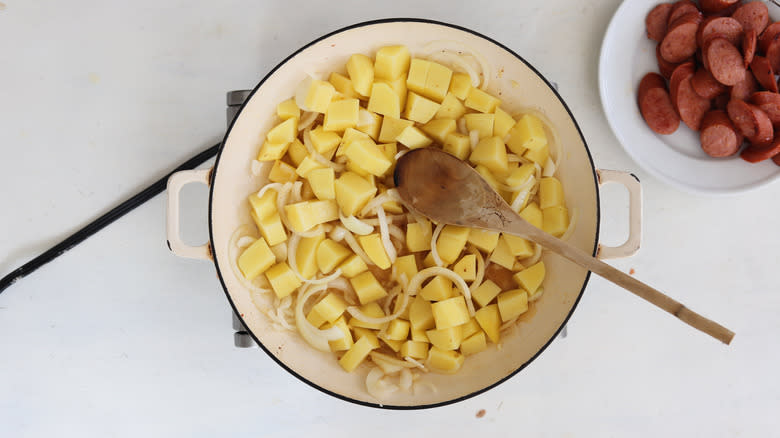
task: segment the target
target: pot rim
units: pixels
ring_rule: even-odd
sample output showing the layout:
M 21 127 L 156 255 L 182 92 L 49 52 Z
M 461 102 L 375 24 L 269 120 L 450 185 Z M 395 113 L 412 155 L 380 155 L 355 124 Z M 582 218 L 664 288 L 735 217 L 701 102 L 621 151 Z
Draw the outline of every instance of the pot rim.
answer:
M 591 153 L 581 129 L 570 109 L 556 89 L 536 68 L 511 49 L 499 42 L 474 30 L 450 23 L 424 18 L 399 18 L 385 18 L 360 22 L 337 29 L 313 40 L 299 48 L 280 62 L 265 75 L 252 90 L 230 124 L 219 148 L 209 179 L 208 223 L 210 247 L 214 248 L 214 231 L 212 219 L 213 207 L 214 185 L 225 143 L 247 103 L 263 84 L 283 65 L 309 47 L 332 36 L 352 29 L 379 24 L 403 22 L 424 23 L 448 27 L 463 31 L 484 39 L 508 52 L 534 72 L 550 89 L 561 103 L 571 119 L 585 147 L 592 173 L 596 199 L 596 227 L 592 256 L 597 257 L 600 228 L 600 195 L 597 171 Z M 542 354 L 559 335 L 576 309 L 590 280 L 591 272 L 587 271 L 582 287 L 577 296 L 571 309 L 553 335 L 534 355 L 505 377 L 481 389 L 453 399 L 436 403 L 420 405 L 389 405 L 358 400 L 324 388 L 300 375 L 271 353 L 252 331 L 247 328 L 247 332 L 263 351 L 278 365 L 302 382 L 324 393 L 344 401 L 363 406 L 394 410 L 411 410 L 426 409 L 450 405 L 479 395 L 505 382 L 520 372 Z M 241 314 L 233 301 L 223 278 L 217 256 L 212 257 L 220 284 L 233 311 L 245 327 L 247 327 Z

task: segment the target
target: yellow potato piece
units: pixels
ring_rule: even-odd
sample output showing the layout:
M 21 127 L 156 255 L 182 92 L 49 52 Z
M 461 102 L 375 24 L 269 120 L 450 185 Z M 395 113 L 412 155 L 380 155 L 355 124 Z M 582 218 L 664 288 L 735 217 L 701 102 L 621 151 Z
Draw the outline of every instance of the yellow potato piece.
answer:
M 448 278 L 438 275 L 428 282 L 428 284 L 421 289 L 419 296 L 428 301 L 441 301 L 455 296 L 453 289 L 452 283 Z
M 394 319 L 389 323 L 385 333 L 385 338 L 389 340 L 401 341 L 405 341 L 409 335 L 410 327 L 410 322 L 400 319 Z
M 375 77 L 382 79 L 394 79 L 402 76 L 406 74 L 409 68 L 411 58 L 409 50 L 406 46 L 398 45 L 393 46 L 388 46 L 380 48 L 376 53 L 374 65 Z
M 335 200 L 335 173 L 334 169 L 328 167 L 310 170 L 306 176 L 311 186 L 313 192 L 316 197 L 321 200 Z
M 500 315 L 497 304 L 490 304 L 476 311 L 475 318 L 484 332 L 493 343 L 498 343 L 500 339 L 500 333 L 499 333 L 501 322 Z
M 365 206 L 368 201 L 376 194 L 377 188 L 364 178 L 357 174 L 352 172 L 344 172 L 335 182 L 336 200 L 344 215 L 354 215 Z
M 413 126 L 409 126 L 402 131 L 396 138 L 396 141 L 411 149 L 415 149 L 429 146 L 433 141 L 428 137 L 418 128 Z
M 431 303 L 419 295 L 414 297 L 412 301 L 409 305 L 409 319 L 412 330 L 425 330 L 434 328 L 435 324 L 431 308 Z
M 275 263 L 276 259 L 273 253 L 270 249 L 267 243 L 262 237 L 256 240 L 242 252 L 238 259 L 238 264 L 239 268 L 247 280 L 252 280 L 264 272 Z
M 308 152 L 302 142 L 296 138 L 289 146 L 287 152 L 287 156 L 293 164 L 296 168 L 308 154 Z
M 320 243 L 316 251 L 316 259 L 319 270 L 326 274 L 330 273 L 341 263 L 346 260 L 349 256 L 353 254 L 349 249 L 330 239 L 326 239 Z
M 295 102 L 295 98 L 291 98 L 277 105 L 277 115 L 280 119 L 285 120 L 292 118 L 300 118 L 300 110 Z
M 340 318 L 348 306 L 347 302 L 342 298 L 340 296 L 333 293 L 328 293 L 326 296 L 313 306 L 312 311 L 316 310 L 319 314 L 326 322 L 333 323 Z
M 456 129 L 456 123 L 454 119 L 436 119 L 428 122 L 420 128 L 426 134 L 441 144 L 445 144 L 445 140 L 449 134 L 455 133 Z
M 472 317 L 473 318 L 469 318 L 469 321 L 461 325 L 463 340 L 477 333 L 482 331 L 476 319 Z
M 449 374 L 454 374 L 460 369 L 464 361 L 465 357 L 456 351 L 450 351 L 441 349 L 435 346 L 434 346 L 429 350 L 426 364 L 434 371 Z
M 307 231 L 319 224 L 328 222 L 339 218 L 338 210 L 339 210 L 337 203 L 331 200 L 320 200 L 316 201 L 305 201 L 293 204 L 286 205 L 284 208 L 288 219 L 294 231 L 302 233 Z
M 486 253 L 492 252 L 495 248 L 497 246 L 500 234 L 497 232 L 485 230 L 472 229 L 467 240 L 467 242 L 472 244 L 480 250 Z
M 332 72 L 329 78 L 329 82 L 334 86 L 335 90 L 342 94 L 346 98 L 362 98 L 354 89 L 351 79 L 345 76 L 335 72 Z
M 528 293 L 522 289 L 513 289 L 499 294 L 497 298 L 497 304 L 502 321 L 507 322 L 524 313 L 528 310 Z
M 456 120 L 461 118 L 466 113 L 466 108 L 454 94 L 450 92 L 443 99 L 439 108 L 434 116 L 435 119 L 448 118 Z
M 403 115 L 404 118 L 419 123 L 426 123 L 431 120 L 438 110 L 440 105 L 434 101 L 421 96 L 411 91 L 409 91 L 407 95 L 406 105 Z
M 356 341 L 348 351 L 339 359 L 339 363 L 345 371 L 350 372 L 354 371 L 365 359 L 371 351 L 378 347 L 374 347 L 369 339 L 362 337 Z
M 334 96 L 336 91 L 333 85 L 327 82 L 308 77 L 300 84 L 296 93 L 295 100 L 299 108 L 308 111 L 321 113 L 325 113 L 330 103 Z
M 434 347 L 444 350 L 456 350 L 460 345 L 463 338 L 462 333 L 462 328 L 459 326 L 455 326 L 442 329 L 434 329 L 426 331 L 426 335 Z
M 274 212 L 261 219 L 256 216 L 253 211 L 250 215 L 257 225 L 262 236 L 271 247 L 285 241 L 288 238 L 280 216 L 275 210 Z
M 508 172 L 508 164 L 505 145 L 499 137 L 489 137 L 481 140 L 474 149 L 468 160 L 476 165 L 483 165 L 495 174 L 504 174 Z
M 325 130 L 323 126 L 319 126 L 309 132 L 309 133 L 313 148 L 319 153 L 329 158 L 327 155 L 332 155 L 332 153 L 339 145 L 341 141 L 341 137 L 337 133 Z M 336 101 L 339 102 L 346 102 L 344 101 Z
M 282 158 L 287 151 L 290 144 L 290 142 L 282 143 L 273 143 L 266 140 L 261 147 L 257 157 L 257 161 L 269 161 L 278 160 Z
M 453 155 L 462 160 L 466 160 L 471 152 L 470 141 L 469 137 L 465 135 L 456 132 L 452 132 L 446 136 L 443 145 L 443 150 Z
M 411 59 L 411 60 L 406 83 L 408 90 L 412 91 L 419 94 L 425 93 L 427 75 L 431 64 L 431 62 L 417 58 Z
M 449 90 L 450 94 L 451 93 L 459 99 L 464 100 L 467 98 L 468 94 L 472 87 L 471 79 L 469 75 L 464 73 L 454 73 L 451 79 Z
M 449 265 L 456 261 L 465 246 L 470 232 L 469 228 L 452 225 L 446 225 L 440 233 L 437 242 L 437 251 L 439 256 L 445 264 Z
M 276 295 L 280 299 L 292 294 L 302 283 L 294 273 L 286 262 L 282 262 L 271 267 L 264 273 Z
M 407 248 L 412 252 L 429 251 L 431 248 L 432 226 L 429 220 L 423 220 L 423 223 L 417 222 L 407 224 L 406 241 Z
M 394 266 L 399 279 L 402 275 L 405 276 L 407 284 L 418 272 L 415 255 L 411 254 L 403 256 L 397 258 L 394 264 Z
M 487 346 L 485 333 L 481 331 L 463 340 L 460 346 L 460 352 L 465 356 L 473 355 L 482 351 L 486 350 Z
M 307 156 L 299 165 L 296 169 L 295 173 L 299 176 L 304 177 L 311 171 L 317 169 L 322 169 L 326 167 L 314 159 L 310 156 Z
M 463 296 L 457 296 L 442 301 L 436 302 L 431 305 L 435 323 L 436 329 L 444 329 L 459 326 L 468 322 L 470 318 L 467 306 Z
M 250 195 L 248 199 L 253 211 L 258 218 L 264 218 L 277 211 L 276 200 L 277 202 L 277 192 L 272 189 L 265 191 L 262 197 L 259 197 L 255 194 Z
M 359 309 L 363 314 L 370 317 L 379 318 L 384 317 L 385 314 L 381 307 L 375 302 L 373 302 L 360 306 Z M 365 322 L 353 317 L 351 317 L 348 324 L 354 329 L 358 327 L 366 329 L 378 330 L 382 328 L 384 324 L 377 324 Z M 376 343 L 378 349 L 378 339 Z M 355 332 L 357 338 L 357 330 Z
M 467 254 L 462 257 L 451 269 L 458 274 L 465 281 L 474 281 L 476 277 L 476 255 L 472 254 Z
M 464 117 L 467 129 L 469 132 L 477 130 L 480 139 L 491 137 L 493 134 L 495 115 L 491 114 L 471 113 L 473 114 L 466 114 Z
M 533 294 L 543 282 L 546 272 L 545 266 L 543 261 L 539 261 L 539 262 L 513 275 L 514 281 L 530 294 Z
M 387 158 L 383 151 L 369 139 L 364 140 L 357 140 L 353 141 L 345 153 L 348 159 L 356 166 L 365 172 L 377 176 L 381 176 L 388 171 L 392 164 L 391 160 Z
M 380 268 L 383 269 L 387 269 L 391 267 L 391 263 L 381 240 L 379 233 L 375 233 L 363 236 L 358 236 L 358 240 L 361 246 L 370 260 Z
M 539 205 L 542 210 L 551 207 L 564 205 L 564 195 L 561 183 L 556 177 L 545 177 L 540 180 L 539 193 L 539 198 L 540 200 Z
M 567 229 L 569 225 L 568 210 L 562 206 L 558 205 L 542 209 L 543 221 L 543 225 L 542 229 L 546 232 L 554 236 L 559 237 L 563 235 Z
M 512 270 L 514 266 L 515 261 L 515 257 L 513 256 L 506 239 L 499 239 L 498 243 L 496 247 L 492 253 L 489 258 L 490 262 L 497 264 L 507 269 Z
M 340 316 L 335 322 L 326 324 L 322 329 L 328 329 L 332 327 L 338 327 L 344 335 L 344 337 L 337 340 L 329 341 L 330 350 L 334 352 L 349 350 L 354 343 L 349 327 L 344 316 Z
M 370 271 L 366 271 L 349 280 L 361 304 L 367 304 L 387 296 L 387 293 L 379 282 Z
M 501 292 L 501 288 L 492 281 L 490 280 L 486 280 L 475 290 L 472 293 L 472 297 L 477 304 L 481 307 L 485 307 Z
M 493 135 L 503 139 L 505 138 L 515 124 L 517 122 L 509 114 L 500 108 L 495 108 L 494 128 Z
M 438 102 L 442 102 L 448 91 L 451 79 L 453 73 L 452 70 L 436 62 L 430 62 L 425 83 L 425 90 L 423 95 Z
M 510 252 L 513 256 L 521 259 L 533 256 L 534 248 L 533 244 L 529 241 L 518 236 L 503 234 L 501 238 L 506 240 Z
M 339 267 L 342 271 L 342 275 L 347 278 L 352 278 L 363 272 L 367 271 L 368 267 L 367 266 L 363 259 L 358 256 L 353 254 L 347 257 L 347 258 Z
M 539 118 L 530 114 L 526 114 L 520 118 L 509 132 L 510 137 L 507 143 L 507 145 L 511 150 L 519 155 L 524 149 L 533 150 L 538 150 L 548 145 L 543 123 Z
M 294 182 L 297 178 L 296 169 L 288 164 L 278 160 L 276 160 L 268 176 L 269 180 L 273 182 L 283 183 L 288 182 Z
M 536 202 L 531 202 L 518 214 L 532 225 L 540 229 L 544 228 L 543 227 L 543 215 L 541 210 Z
M 358 99 L 344 99 L 330 102 L 324 117 L 323 128 L 326 131 L 343 131 L 348 128 L 353 128 L 357 126 L 359 119 L 359 103 Z
M 428 343 L 424 342 L 419 342 L 410 340 L 402 343 L 400 350 L 401 356 L 406 357 L 410 357 L 416 359 L 425 359 L 428 353 Z
M 316 250 L 319 245 L 325 238 L 324 230 L 314 236 L 301 238 L 296 253 L 296 262 L 298 271 L 304 278 L 309 279 L 313 277 L 318 272 L 318 268 L 316 260 Z
M 372 87 L 368 103 L 367 110 L 388 117 L 400 118 L 401 108 L 401 104 L 400 99 L 393 88 L 389 84 L 385 83 L 375 82 Z
M 464 105 L 468 108 L 473 109 L 482 113 L 493 113 L 500 104 L 501 103 L 499 99 L 477 88 L 472 87 L 468 93 Z
M 363 96 L 369 96 L 371 93 L 372 84 L 374 81 L 374 69 L 372 60 L 368 56 L 361 54 L 353 54 L 348 61 L 346 68 L 354 89 L 357 93 Z
M 362 132 L 370 137 L 375 141 L 378 141 L 380 131 L 382 124 L 383 117 L 377 114 L 361 108 L 359 112 L 358 122 L 356 128 L 358 131 Z

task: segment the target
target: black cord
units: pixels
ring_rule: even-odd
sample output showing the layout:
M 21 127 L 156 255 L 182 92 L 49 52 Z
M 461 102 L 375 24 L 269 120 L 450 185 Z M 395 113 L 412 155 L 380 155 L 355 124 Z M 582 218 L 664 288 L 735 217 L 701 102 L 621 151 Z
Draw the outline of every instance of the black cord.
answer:
M 192 170 L 215 155 L 221 144 L 216 144 L 194 156 L 148 187 L 101 216 L 56 245 L 15 270 L 0 280 L 0 293 L 16 282 L 22 279 L 42 266 L 58 257 L 115 221 L 165 190 L 169 178 L 173 173 L 184 170 Z

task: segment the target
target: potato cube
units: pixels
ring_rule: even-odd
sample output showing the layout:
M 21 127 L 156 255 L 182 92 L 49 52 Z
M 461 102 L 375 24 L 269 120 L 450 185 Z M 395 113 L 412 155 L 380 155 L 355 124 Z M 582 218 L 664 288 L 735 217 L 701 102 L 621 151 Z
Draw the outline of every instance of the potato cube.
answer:
M 322 327 L 327 322 L 323 316 L 316 310 L 312 309 L 305 318 L 309 323 L 318 328 Z
M 462 325 L 468 322 L 470 318 L 467 306 L 463 296 L 458 296 L 441 301 L 436 302 L 431 305 L 435 323 L 437 329 L 444 329 Z
M 408 127 L 413 126 L 413 122 L 412 121 L 391 117 L 384 117 L 383 119 L 378 141 L 383 143 L 388 142 L 395 142 L 397 137 Z
M 377 190 L 371 183 L 357 174 L 352 172 L 344 172 L 335 182 L 336 201 L 345 215 L 354 215 L 363 208 L 366 204 L 375 194 Z
M 497 300 L 497 304 L 502 321 L 506 322 L 524 313 L 528 310 L 528 295 L 526 291 L 522 289 L 509 290 L 498 295 Z
M 395 270 L 397 275 L 399 279 L 403 276 L 405 276 L 407 284 L 418 272 L 415 255 L 410 254 L 403 256 L 397 258 L 394 264 Z
M 250 195 L 248 199 L 253 211 L 258 218 L 264 218 L 277 211 L 277 207 L 276 203 L 277 199 L 277 194 L 276 190 L 270 189 L 264 193 L 262 197 L 259 197 L 255 194 Z
M 307 173 L 313 170 L 318 169 L 322 169 L 326 167 L 314 159 L 310 156 L 307 156 L 299 165 L 296 169 L 296 174 L 302 177 L 306 177 Z
M 327 168 L 320 168 L 309 171 L 306 176 L 311 186 L 313 192 L 316 197 L 321 200 L 335 200 L 335 170 L 327 166 Z
M 379 176 L 385 174 L 392 164 L 391 160 L 387 158 L 381 149 L 375 145 L 371 139 L 364 140 L 354 140 L 344 154 L 358 167 L 369 174 Z
M 282 158 L 287 151 L 290 144 L 290 142 L 282 143 L 273 143 L 266 140 L 261 147 L 257 157 L 257 161 L 269 161 L 278 160 Z
M 500 193 L 499 183 L 491 170 L 486 167 L 482 165 L 476 165 L 475 169 L 480 175 L 490 186 L 494 190 Z
M 473 109 L 482 113 L 493 113 L 500 104 L 502 102 L 497 98 L 477 88 L 472 87 L 468 93 L 464 105 L 469 108 Z
M 495 108 L 494 128 L 493 135 L 498 137 L 504 139 L 513 127 L 516 122 L 509 114 L 500 108 Z
M 276 109 L 277 115 L 280 119 L 285 120 L 292 118 L 300 118 L 300 110 L 295 102 L 295 98 L 292 98 L 278 104 Z
M 363 314 L 369 317 L 378 318 L 386 316 L 381 307 L 376 302 L 373 302 L 360 306 L 359 309 Z M 354 329 L 359 327 L 360 328 L 379 330 L 383 328 L 385 324 L 376 324 L 362 321 L 352 316 L 349 321 L 349 325 Z M 378 340 L 377 345 L 378 347 Z
M 459 326 L 450 327 L 441 329 L 432 329 L 425 332 L 432 345 L 443 350 L 456 350 L 459 346 L 463 338 L 462 333 L 462 328 Z
M 476 277 L 476 255 L 472 254 L 466 254 L 453 266 L 452 270 L 458 274 L 465 281 L 474 281 Z
M 421 130 L 413 126 L 409 126 L 402 131 L 396 138 L 396 141 L 406 146 L 410 149 L 415 149 L 429 146 L 433 141 L 425 135 Z
M 479 325 L 475 318 L 471 317 L 467 322 L 461 325 L 462 335 L 463 339 L 466 339 L 474 334 L 482 331 Z
M 457 259 L 464 248 L 470 232 L 469 228 L 452 225 L 446 225 L 442 230 L 436 243 L 438 255 L 446 265 L 452 264 Z
M 429 350 L 426 364 L 434 371 L 449 374 L 454 374 L 460 369 L 464 361 L 465 357 L 456 351 L 446 350 L 434 346 Z
M 491 114 L 472 113 L 474 114 L 466 114 L 464 117 L 467 129 L 470 132 L 476 130 L 479 135 L 479 139 L 487 138 L 493 136 L 494 122 L 495 116 Z
M 429 340 L 427 336 L 426 331 L 425 329 L 417 329 L 413 328 L 410 330 L 411 336 L 411 340 L 416 342 L 425 343 L 429 343 Z
M 296 138 L 289 146 L 287 151 L 287 155 L 292 163 L 297 167 L 308 154 L 307 150 L 301 141 Z
M 452 282 L 447 278 L 443 276 L 437 275 L 426 284 L 420 291 L 419 296 L 428 301 L 441 301 L 455 296 L 456 294 L 453 290 Z
M 394 164 L 395 156 L 398 152 L 396 142 L 390 143 L 385 143 L 377 145 L 387 158 Z M 391 164 L 391 169 L 393 167 Z
M 564 206 L 564 196 L 562 186 L 559 180 L 554 177 L 545 177 L 540 179 L 539 194 L 540 203 L 539 204 L 540 208 L 544 210 L 549 207 L 558 206 Z
M 277 160 L 274 164 L 268 176 L 269 180 L 273 182 L 283 183 L 288 182 L 294 182 L 297 178 L 296 169 L 291 166 L 290 165 L 279 160 Z
M 382 123 L 382 116 L 371 112 L 361 108 L 359 112 L 358 122 L 356 128 L 357 130 L 366 134 L 376 142 L 378 139 Z
M 536 150 L 527 150 L 523 156 L 528 159 L 534 162 L 539 164 L 540 166 L 544 166 L 549 156 L 549 146 L 545 146 L 541 148 Z
M 402 345 L 404 341 L 400 341 L 387 339 L 386 335 L 381 335 L 381 333 L 378 337 L 395 352 L 399 352 Z
M 435 328 L 435 323 L 431 308 L 431 303 L 419 295 L 417 295 L 409 305 L 409 320 L 413 330 L 425 330 Z
M 485 307 L 501 292 L 501 288 L 492 281 L 490 280 L 485 280 L 478 288 L 472 292 L 472 297 L 477 303 L 480 307 Z
M 328 293 L 325 297 L 312 307 L 312 311 L 316 310 L 324 319 L 326 322 L 333 323 L 340 318 L 348 306 L 347 302 L 339 296 L 333 293 Z
M 453 155 L 462 160 L 467 159 L 471 151 L 470 140 L 468 136 L 455 132 L 454 132 L 447 135 L 443 144 L 443 150 Z
M 325 274 L 329 274 L 341 263 L 349 257 L 352 253 L 351 251 L 338 243 L 330 239 L 326 239 L 321 242 L 317 248 L 316 253 L 317 267 Z
M 334 86 L 335 90 L 342 94 L 346 98 L 359 98 L 361 97 L 354 89 L 351 79 L 339 73 L 333 72 L 329 78 L 329 82 Z
M 367 328 L 353 326 L 352 331 L 354 334 L 354 340 L 356 341 L 363 337 L 367 338 L 370 344 L 375 348 L 379 348 L 380 344 L 375 331 Z
M 451 79 L 449 90 L 449 92 L 461 100 L 465 100 L 467 97 L 472 87 L 471 79 L 469 75 L 465 73 L 454 73 Z
M 383 47 L 378 50 L 375 57 L 374 69 L 376 77 L 382 79 L 394 79 L 406 74 L 409 68 L 410 62 L 410 55 L 408 47 L 401 45 Z
M 405 109 L 403 114 L 406 119 L 421 123 L 426 123 L 430 121 L 439 108 L 439 104 L 431 100 L 421 96 L 409 90 L 407 98 Z
M 546 232 L 554 236 L 559 237 L 565 233 L 569 225 L 568 211 L 566 207 L 558 205 L 542 209 L 543 221 L 543 225 L 542 229 Z
M 273 266 L 266 270 L 265 275 L 277 297 L 281 299 L 289 295 L 299 287 L 301 286 L 302 282 L 294 273 L 286 262 L 282 262 Z
M 345 155 L 346 151 L 352 143 L 357 140 L 371 140 L 371 137 L 364 133 L 356 129 L 351 128 L 347 128 L 342 136 L 340 146 L 337 151 L 335 155 L 336 157 L 340 157 Z
M 310 139 L 313 147 L 318 153 L 327 157 L 327 155 L 336 149 L 339 145 L 341 141 L 341 137 L 337 133 L 326 130 L 323 126 L 319 126 L 309 132 Z M 342 100 L 337 102 L 350 102 L 348 101 Z M 356 102 L 356 100 L 352 99 Z M 327 112 L 326 117 L 327 119 Z
M 398 97 L 399 99 L 400 110 L 403 112 L 405 108 L 407 100 L 407 94 L 408 90 L 406 86 L 406 81 L 404 76 L 391 80 L 379 80 L 376 82 L 384 83 L 388 84 Z
M 540 229 L 543 229 L 543 215 L 541 210 L 535 202 L 531 202 L 518 214 L 532 225 Z
M 365 359 L 368 355 L 376 347 L 372 347 L 370 339 L 363 337 L 356 341 L 348 351 L 339 359 L 339 363 L 345 371 L 350 372 L 354 371 Z
M 513 256 L 521 259 L 529 257 L 533 255 L 534 251 L 534 247 L 532 243 L 525 239 L 518 236 L 503 234 L 501 238 L 505 239 L 510 251 Z
M 401 109 L 400 98 L 389 84 L 385 83 L 375 82 L 372 86 L 369 100 L 367 110 L 385 116 L 400 118 Z
M 280 216 L 275 210 L 274 212 L 261 219 L 256 216 L 252 211 L 251 215 L 257 226 L 262 236 L 271 247 L 285 241 L 288 238 Z
M 339 218 L 339 208 L 336 202 L 329 200 L 319 200 L 315 201 L 307 201 L 286 205 L 284 208 L 288 219 L 294 231 L 301 233 L 305 232 L 319 224 L 328 222 Z
M 303 278 L 310 279 L 318 272 L 318 267 L 316 259 L 316 250 L 320 243 L 325 239 L 324 231 L 313 235 L 315 236 L 301 238 L 296 251 L 296 263 L 298 271 Z
M 471 229 L 467 242 L 472 244 L 481 251 L 489 253 L 493 251 L 498 243 L 500 234 L 498 232 L 476 229 Z
M 425 93 L 426 81 L 431 62 L 422 59 L 412 58 L 410 64 L 406 83 L 409 90 L 419 94 Z
M 270 249 L 267 243 L 263 238 L 259 238 L 244 250 L 238 259 L 238 265 L 245 278 L 250 281 L 264 272 L 275 263 L 275 257 L 273 253 Z
M 423 95 L 440 103 L 445 97 L 448 91 L 451 79 L 453 73 L 452 70 L 442 65 L 435 62 L 430 62 L 425 83 L 425 90 Z
M 395 201 L 389 201 L 384 203 L 383 202 L 382 206 L 386 213 L 395 214 L 402 214 L 403 212 L 403 208 L 401 204 L 399 202 Z
M 524 149 L 533 150 L 538 150 L 546 146 L 548 142 L 544 128 L 543 122 L 537 117 L 527 113 L 520 118 L 509 132 L 510 138 L 507 145 L 515 153 L 520 154 Z
M 356 293 L 361 304 L 366 304 L 387 296 L 387 292 L 385 290 L 371 272 L 366 271 L 350 279 L 351 284 Z
M 493 263 L 495 263 L 507 269 L 512 270 L 515 262 L 515 258 L 512 254 L 508 244 L 505 239 L 499 239 L 498 243 L 496 247 L 488 259 Z
M 456 129 L 456 123 L 454 119 L 437 119 L 430 121 L 421 127 L 421 130 L 440 144 L 444 144 L 447 136 L 452 133 L 455 133 Z
M 535 166 L 530 163 L 525 163 L 515 169 L 511 170 L 505 180 L 506 185 L 513 187 L 518 187 L 527 182 L 529 177 L 533 176 L 535 171 Z
M 480 352 L 486 350 L 487 346 L 485 333 L 481 331 L 477 332 L 479 333 L 474 334 L 467 338 L 462 341 L 460 347 L 460 352 L 465 356 L 472 355 Z
M 410 322 L 400 319 L 395 319 L 390 322 L 385 333 L 385 338 L 389 340 L 403 341 L 406 340 L 409 334 L 410 326 Z
M 432 227 L 431 222 L 424 219 L 422 223 L 418 222 L 409 223 L 407 226 L 406 239 L 407 248 L 412 252 L 427 251 L 431 249 Z
M 335 89 L 333 85 L 325 81 L 317 80 L 307 76 L 298 87 L 295 98 L 296 103 L 300 109 L 313 112 L 325 113 L 335 93 Z
M 497 174 L 504 174 L 508 172 L 508 164 L 505 145 L 499 137 L 490 137 L 481 139 L 470 155 L 469 161 L 477 165 L 482 165 Z
M 410 357 L 416 359 L 425 359 L 428 353 L 428 344 L 424 342 L 418 342 L 409 340 L 403 343 L 400 349 L 401 356 L 406 357 Z
M 383 269 L 387 269 L 391 267 L 391 263 L 385 249 L 380 236 L 378 232 L 363 236 L 358 236 L 358 240 L 361 246 L 370 260 L 380 268 Z
M 451 93 L 447 93 L 433 118 L 438 119 L 447 118 L 455 120 L 461 118 L 465 114 L 466 108 L 455 95 Z
M 498 343 L 500 338 L 500 330 L 501 320 L 499 310 L 497 304 L 490 304 L 476 311 L 475 318 L 484 332 L 493 343 Z
M 343 263 L 338 268 L 342 270 L 342 274 L 347 278 L 352 278 L 363 272 L 367 271 L 368 268 L 364 260 L 358 256 L 353 254 L 353 255 L 347 257 Z
M 371 93 L 371 88 L 374 81 L 374 69 L 372 60 L 368 56 L 361 54 L 353 54 L 348 61 L 346 67 L 349 76 L 352 82 L 353 87 L 357 93 L 363 96 L 369 96 Z
M 435 262 L 431 251 L 425 257 L 423 261 L 423 267 L 426 268 L 437 266 L 436 262 Z
M 546 273 L 545 266 L 543 261 L 539 261 L 539 262 L 513 275 L 515 282 L 523 288 L 530 294 L 535 293 L 543 281 Z
M 332 327 L 338 327 L 344 334 L 343 338 L 335 340 L 329 342 L 330 349 L 334 352 L 347 350 L 351 348 L 354 343 L 352 336 L 345 317 L 341 315 L 335 322 L 327 324 L 322 329 L 328 329 Z
M 325 131 L 343 131 L 348 128 L 357 126 L 359 119 L 359 103 L 358 99 L 344 99 L 331 101 L 324 116 L 323 127 Z
M 278 144 L 288 144 L 294 140 L 297 136 L 298 131 L 297 128 L 297 118 L 291 118 L 282 122 L 273 128 L 267 133 L 266 138 L 267 142 Z

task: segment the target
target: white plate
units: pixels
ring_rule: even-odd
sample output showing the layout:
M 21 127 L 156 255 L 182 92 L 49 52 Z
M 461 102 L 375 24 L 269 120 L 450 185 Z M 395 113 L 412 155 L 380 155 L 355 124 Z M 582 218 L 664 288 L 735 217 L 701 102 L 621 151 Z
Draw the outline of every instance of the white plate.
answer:
M 712 195 L 739 193 L 765 185 L 780 178 L 780 168 L 770 160 L 756 164 L 747 163 L 737 156 L 718 159 L 707 156 L 701 149 L 698 134 L 681 123 L 675 134 L 663 136 L 655 133 L 648 128 L 638 109 L 636 93 L 641 78 L 649 71 L 658 71 L 655 53 L 656 43 L 646 37 L 644 20 L 647 14 L 660 0 L 625 0 L 615 13 L 607 29 L 601 50 L 599 65 L 599 84 L 601 100 L 608 122 L 616 136 L 627 152 L 643 169 L 669 184 L 692 193 Z M 773 21 L 777 20 L 780 12 L 777 7 L 769 6 Z

